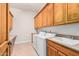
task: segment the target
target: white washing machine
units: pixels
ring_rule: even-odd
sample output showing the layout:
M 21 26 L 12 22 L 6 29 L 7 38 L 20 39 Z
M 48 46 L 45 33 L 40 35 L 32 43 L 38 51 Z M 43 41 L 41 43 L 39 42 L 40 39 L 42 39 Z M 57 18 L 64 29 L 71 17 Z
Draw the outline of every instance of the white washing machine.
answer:
M 46 56 L 47 54 L 47 50 L 46 46 L 47 44 L 46 39 L 50 38 L 55 37 L 55 34 L 46 33 L 48 34 L 44 36 L 38 36 L 37 39 L 37 52 L 39 56 Z

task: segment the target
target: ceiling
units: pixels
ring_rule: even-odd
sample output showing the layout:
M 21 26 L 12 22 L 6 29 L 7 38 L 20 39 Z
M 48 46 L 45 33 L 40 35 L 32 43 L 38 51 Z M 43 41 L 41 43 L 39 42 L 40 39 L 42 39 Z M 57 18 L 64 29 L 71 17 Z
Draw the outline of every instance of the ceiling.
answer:
M 37 12 L 46 4 L 44 3 L 11 3 L 11 7 L 14 8 L 23 9 L 21 10 L 30 11 Z

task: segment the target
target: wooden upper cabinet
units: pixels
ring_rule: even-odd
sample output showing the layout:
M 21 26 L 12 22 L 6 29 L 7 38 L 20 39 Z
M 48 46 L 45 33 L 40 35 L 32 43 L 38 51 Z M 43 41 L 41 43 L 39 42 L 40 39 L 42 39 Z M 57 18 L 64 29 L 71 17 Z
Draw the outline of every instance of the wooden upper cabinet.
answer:
M 67 6 L 67 14 L 68 12 L 67 17 L 68 15 L 67 19 L 67 23 L 76 22 L 78 22 L 79 20 L 79 3 L 68 3 Z
M 41 13 L 38 15 L 37 16 L 35 19 L 35 28 L 37 29 L 42 27 L 42 14 Z
M 65 12 L 66 8 L 65 10 L 65 4 L 63 3 L 55 3 L 54 6 L 54 25 L 58 25 L 66 23 L 65 22 Z
M 35 20 L 35 25 L 36 23 L 35 27 L 38 28 L 46 27 L 50 26 L 57 25 L 65 24 L 75 22 L 79 22 L 79 3 L 48 3 L 50 4 L 46 4 L 44 8 L 39 12 L 35 18 L 37 18 L 37 20 Z
M 54 16 L 53 18 L 54 13 L 53 15 L 54 11 L 53 9 L 55 9 L 53 7 L 55 6 L 52 4 L 48 4 L 47 7 L 47 26 L 52 26 L 53 24 L 53 23 L 54 18 L 53 20 Z

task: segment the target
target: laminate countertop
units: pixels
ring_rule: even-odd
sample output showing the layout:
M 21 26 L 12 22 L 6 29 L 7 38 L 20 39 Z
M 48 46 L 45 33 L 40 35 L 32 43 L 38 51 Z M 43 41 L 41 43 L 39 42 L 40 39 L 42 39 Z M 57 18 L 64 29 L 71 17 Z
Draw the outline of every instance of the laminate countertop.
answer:
M 48 40 L 50 40 L 61 45 L 69 48 L 77 52 L 79 52 L 79 42 L 78 44 L 79 40 L 75 40 L 73 41 L 78 41 L 77 44 L 74 44 L 74 42 L 69 42 L 72 44 L 67 44 L 67 42 L 62 42 L 61 39 L 63 38 L 59 37 L 55 37 L 51 38 L 48 38 Z

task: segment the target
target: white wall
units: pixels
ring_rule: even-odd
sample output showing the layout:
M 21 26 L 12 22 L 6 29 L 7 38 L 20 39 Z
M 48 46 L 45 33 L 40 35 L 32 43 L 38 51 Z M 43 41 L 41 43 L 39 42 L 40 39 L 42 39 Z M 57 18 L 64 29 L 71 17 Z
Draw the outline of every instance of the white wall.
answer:
M 25 11 L 18 9 L 12 8 L 11 10 L 14 16 L 13 23 L 13 29 L 10 34 L 13 35 L 17 35 L 17 37 L 15 43 L 29 42 L 31 42 L 31 33 L 34 32 L 35 32 L 34 27 L 34 22 L 33 15 L 34 17 L 34 12 L 29 11 Z
M 79 36 L 79 23 L 72 23 L 74 24 L 69 24 L 56 26 L 48 27 L 37 30 L 39 31 L 44 30 L 42 31 L 47 31 L 50 32 L 48 31 L 55 32 L 61 34 L 65 34 L 72 35 Z

